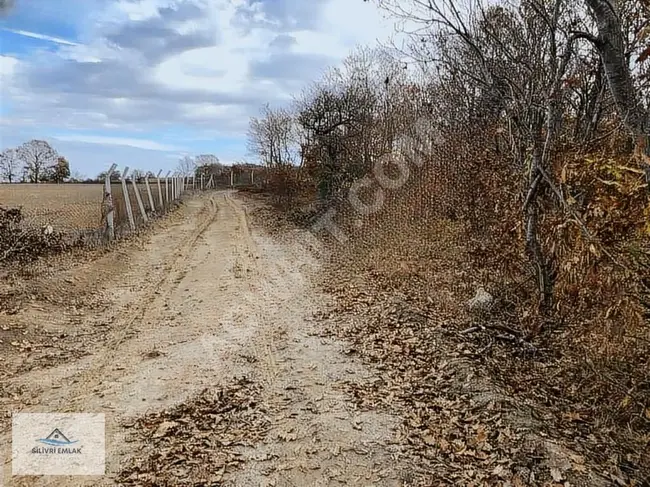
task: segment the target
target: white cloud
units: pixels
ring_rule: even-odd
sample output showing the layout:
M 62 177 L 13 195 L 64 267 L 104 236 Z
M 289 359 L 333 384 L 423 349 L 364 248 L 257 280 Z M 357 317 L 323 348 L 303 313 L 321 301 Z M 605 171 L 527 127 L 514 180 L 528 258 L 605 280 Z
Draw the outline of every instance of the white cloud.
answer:
M 179 151 L 183 149 L 176 146 L 159 143 L 151 140 L 131 138 L 105 136 L 89 135 L 55 135 L 53 138 L 60 141 L 69 142 L 78 142 L 105 145 L 114 145 L 131 147 L 141 149 L 159 151 Z
M 19 61 L 15 57 L 0 55 L 0 75 L 3 81 L 2 86 L 8 86 L 7 84 L 12 76 Z
M 358 44 L 375 44 L 376 39 L 387 39 L 393 32 L 393 23 L 384 19 L 374 5 L 356 0 L 221 0 L 119 0 L 110 2 L 96 2 L 104 9 L 91 12 L 78 25 L 80 43 L 32 32 L 12 30 L 19 33 L 56 42 L 56 50 L 36 51 L 17 58 L 0 55 L 0 97 L 12 110 L 2 116 L 3 132 L 8 133 L 14 128 L 29 127 L 44 134 L 83 131 L 80 135 L 59 136 L 59 140 L 164 151 L 191 151 L 192 139 L 185 139 L 183 149 L 137 136 L 145 127 L 148 134 L 171 127 L 181 127 L 184 133 L 202 140 L 245 137 L 249 117 L 258 115 L 261 104 L 268 102 L 274 105 L 286 103 L 306 85 L 318 78 L 330 65 L 340 62 Z M 117 129 L 128 137 L 112 137 L 111 131 Z M 106 136 L 86 135 L 89 130 L 96 132 L 106 131 Z
M 6 105 L 12 98 L 12 89 L 11 89 L 14 73 L 19 62 L 17 59 L 10 56 L 4 56 L 0 55 L 0 110 L 4 111 Z M 0 119 L 0 125 L 4 125 L 13 126 L 8 122 L 5 112 Z
M 2 28 L 2 30 L 23 36 L 51 42 L 63 45 L 72 46 L 78 45 L 78 43 L 71 41 L 58 37 L 22 30 L 7 28 Z
M 104 21 L 110 21 L 119 22 L 144 20 L 157 14 L 157 9 L 171 2 L 165 2 L 154 0 L 131 1 L 125 0 L 118 0 L 113 3 L 98 17 Z
M 387 40 L 394 32 L 395 21 L 389 19 L 371 2 L 340 0 L 329 0 L 324 8 L 321 26 L 322 31 L 335 34 L 340 43 L 350 48 L 358 44 L 373 45 L 379 40 Z

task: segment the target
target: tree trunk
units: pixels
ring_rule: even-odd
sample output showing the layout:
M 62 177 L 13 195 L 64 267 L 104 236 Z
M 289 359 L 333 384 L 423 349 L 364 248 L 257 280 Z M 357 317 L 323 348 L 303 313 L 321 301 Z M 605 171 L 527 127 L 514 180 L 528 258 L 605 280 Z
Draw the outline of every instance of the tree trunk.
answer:
M 537 199 L 541 192 L 544 181 L 540 170 L 542 165 L 541 148 L 535 147 L 532 154 L 530 183 L 524 207 L 525 213 L 525 239 L 526 247 L 537 283 L 540 300 L 538 310 L 542 317 L 547 316 L 552 307 L 554 287 L 554 280 L 550 270 L 552 263 L 543 250 L 539 234 L 539 221 L 540 213 Z
M 620 114 L 626 127 L 635 138 L 638 149 L 642 149 L 646 158 L 650 157 L 650 143 L 648 143 L 648 137 L 650 118 L 648 114 L 640 103 L 632 79 L 628 62 L 625 55 L 625 40 L 622 29 L 620 18 L 613 3 L 609 0 L 584 0 L 596 18 L 598 30 L 598 37 L 592 40 L 600 54 L 610 89 Z

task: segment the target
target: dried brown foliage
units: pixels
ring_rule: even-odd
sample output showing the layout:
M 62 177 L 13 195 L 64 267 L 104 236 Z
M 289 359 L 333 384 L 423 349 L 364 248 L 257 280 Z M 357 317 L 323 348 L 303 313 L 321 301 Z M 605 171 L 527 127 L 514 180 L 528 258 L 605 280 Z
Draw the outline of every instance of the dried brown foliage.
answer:
M 120 485 L 156 486 L 204 486 L 221 485 L 224 474 L 238 468 L 243 461 L 238 449 L 244 446 L 252 446 L 265 435 L 269 427 L 268 420 L 264 413 L 264 406 L 256 401 L 260 388 L 248 379 L 242 378 L 224 386 L 205 390 L 196 397 L 169 410 L 149 414 L 126 426 L 134 428 L 133 434 L 146 443 L 145 451 L 139 452 L 130 463 L 121 469 L 118 479 Z
M 32 262 L 39 258 L 66 251 L 69 247 L 64 240 L 64 235 L 51 229 L 31 226 L 25 222 L 21 208 L 6 208 L 0 207 L 0 264 L 18 263 L 22 264 Z
M 509 393 L 548 409 L 556 434 L 583 438 L 595 456 L 593 461 L 607 463 L 615 470 L 627 461 L 637 480 L 650 474 L 650 460 L 643 453 L 650 437 L 650 328 L 648 324 L 650 251 L 647 140 L 636 124 L 649 109 L 645 95 L 648 61 L 640 57 L 620 88 L 607 83 L 613 66 L 603 67 L 600 56 L 609 56 L 594 39 L 611 34 L 611 26 L 596 22 L 576 2 L 524 0 L 490 7 L 467 1 L 454 11 L 455 2 L 443 0 L 430 3 L 385 1 L 397 15 L 422 23 L 410 54 L 423 65 L 424 80 L 394 74 L 381 56 L 373 59 L 365 73 L 324 79 L 314 95 L 296 109 L 295 124 L 306 135 L 300 145 L 302 178 L 310 179 L 318 191 L 310 205 L 299 199 L 288 200 L 295 212 L 309 213 L 304 209 L 334 209 L 334 221 L 347 239 L 334 241 L 336 266 L 366 279 L 372 297 L 374 281 L 388 282 L 390 291 L 417 301 L 422 293 L 433 300 L 435 312 L 423 301 L 428 313 L 477 331 L 463 335 L 463 342 L 474 349 L 476 366 L 484 367 Z M 620 3 L 620 26 L 630 52 L 644 52 L 639 33 L 648 20 L 635 0 Z M 403 353 L 408 336 L 369 321 L 367 331 L 354 330 L 355 340 L 376 340 Z M 465 316 L 464 304 L 481 284 L 496 298 L 490 313 L 477 317 Z M 398 181 L 398 164 L 407 160 L 407 180 L 394 187 L 378 183 L 378 171 Z M 635 121 L 623 117 L 627 93 L 638 106 Z M 375 209 L 365 213 L 358 207 L 380 201 Z M 378 349 L 360 349 L 372 361 Z M 423 120 L 430 125 L 424 132 L 416 130 Z M 353 57 L 348 67 L 367 61 Z M 598 456 L 599 448 L 606 448 L 611 456 Z M 402 143 L 405 138 L 415 146 L 408 149 Z M 406 385 L 404 395 L 417 386 Z M 426 349 L 425 338 L 416 343 Z

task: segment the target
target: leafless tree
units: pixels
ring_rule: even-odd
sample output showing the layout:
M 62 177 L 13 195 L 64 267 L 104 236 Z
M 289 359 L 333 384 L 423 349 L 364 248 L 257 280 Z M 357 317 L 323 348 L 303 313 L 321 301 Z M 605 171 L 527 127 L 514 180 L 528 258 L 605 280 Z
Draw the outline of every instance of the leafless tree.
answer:
M 177 172 L 182 175 L 186 176 L 190 176 L 194 175 L 197 165 L 196 159 L 190 156 L 185 156 L 180 159 L 177 168 Z
M 35 183 L 41 182 L 48 177 L 48 173 L 56 163 L 58 158 L 57 152 L 45 140 L 31 140 L 18 148 L 18 157 L 23 164 L 30 182 Z
M 78 170 L 71 170 L 70 177 L 70 181 L 73 182 L 80 182 L 84 181 L 89 178 Z
M 433 66 L 431 71 L 436 88 L 446 93 L 446 113 L 440 113 L 436 124 L 446 124 L 450 136 L 473 129 L 478 135 L 500 125 L 505 129 L 513 160 L 513 170 L 518 170 L 523 194 L 523 221 L 525 245 L 540 296 L 540 310 L 544 313 L 552 308 L 556 263 L 550 250 L 544 248 L 541 224 L 554 197 L 560 196 L 550 168 L 568 102 L 568 81 L 574 68 L 577 49 L 584 36 L 571 30 L 585 14 L 570 0 L 522 0 L 515 2 L 483 2 L 479 0 L 454 1 L 450 0 L 412 0 L 405 2 L 394 0 L 380 0 L 380 4 L 389 11 L 420 26 L 412 35 L 411 54 L 419 61 Z M 458 173 L 459 180 L 466 180 L 465 188 L 479 188 L 469 180 L 475 170 L 470 162 L 458 160 L 466 168 Z
M 197 176 L 203 175 L 205 177 L 213 176 L 217 177 L 222 175 L 226 172 L 226 168 L 220 161 L 218 157 L 212 154 L 203 154 L 196 156 L 194 174 Z
M 392 151 L 396 140 L 414 120 L 404 117 L 408 103 L 404 88 L 407 83 L 403 68 L 383 49 L 358 49 L 345 59 L 341 67 L 329 71 L 324 78 L 303 92 L 296 103 L 297 121 L 301 139 L 303 163 L 312 176 L 317 179 L 322 197 L 326 200 L 340 193 L 355 180 L 369 172 L 374 162 Z
M 19 174 L 20 162 L 16 149 L 5 149 L 0 155 L 0 179 L 4 180 L 10 183 L 15 182 Z
M 248 150 L 254 155 L 258 157 L 262 164 L 268 167 L 279 167 L 296 164 L 298 160 L 297 134 L 293 116 L 287 109 L 280 109 L 274 110 L 267 105 L 262 108 L 262 116 L 252 118 L 249 124 L 248 139 Z
M 591 41 L 599 52 L 610 89 L 616 103 L 619 114 L 628 130 L 637 140 L 638 150 L 646 157 L 646 164 L 650 162 L 650 111 L 643 105 L 640 94 L 634 85 L 628 57 L 627 44 L 621 18 L 617 9 L 616 3 L 608 0 L 585 0 L 586 4 L 596 19 L 598 34 L 595 36 L 589 33 L 579 33 L 579 35 Z M 650 52 L 650 48 L 646 48 L 641 55 L 647 57 Z M 638 4 L 637 8 L 641 8 L 645 5 Z
M 289 206 L 301 189 L 302 179 L 299 169 L 301 158 L 300 142 L 298 130 L 292 111 L 284 108 L 272 109 L 269 105 L 265 105 L 262 109 L 261 117 L 255 117 L 250 120 L 247 138 L 249 153 L 268 169 L 267 173 L 272 175 L 266 182 L 275 194 L 276 203 Z
M 195 160 L 197 165 L 203 165 L 210 164 L 208 165 L 220 164 L 220 161 L 218 157 L 212 154 L 202 154 L 197 156 L 196 156 Z

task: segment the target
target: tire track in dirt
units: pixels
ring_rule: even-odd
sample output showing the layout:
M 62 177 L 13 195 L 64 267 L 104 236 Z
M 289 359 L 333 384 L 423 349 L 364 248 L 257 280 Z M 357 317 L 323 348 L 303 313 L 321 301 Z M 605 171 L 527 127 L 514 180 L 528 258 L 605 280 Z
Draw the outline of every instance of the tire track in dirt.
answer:
M 32 288 L 34 293 L 57 289 L 62 294 L 59 303 L 52 303 L 50 295 L 43 300 L 24 303 L 15 321 L 24 326 L 46 320 L 50 326 L 50 318 L 55 318 L 59 331 L 75 335 L 79 316 L 84 316 L 90 324 L 88 335 L 93 335 L 93 325 L 105 328 L 116 322 L 137 321 L 138 316 L 147 308 L 141 305 L 152 301 L 156 296 L 156 290 L 172 277 L 171 272 L 179 258 L 181 250 L 193 247 L 209 223 L 204 217 L 210 209 L 215 210 L 214 202 L 211 198 L 208 205 L 195 205 L 199 211 L 190 208 L 173 213 L 170 219 L 173 223 L 168 220 L 162 220 L 162 234 L 173 234 L 174 239 L 164 239 L 170 244 L 154 259 L 145 258 L 146 264 L 139 263 L 143 253 L 137 242 L 123 242 L 113 250 L 102 254 L 97 259 L 77 264 L 70 262 L 54 270 L 49 277 L 32 282 L 18 283 L 23 288 Z M 86 298 L 84 304 L 90 308 L 77 312 L 76 298 L 80 295 Z M 119 341 L 119 333 L 114 333 L 102 347 Z M 154 234 L 149 246 L 156 246 L 160 235 Z M 96 313 L 106 311 L 108 307 L 115 312 L 106 316 Z M 73 312 L 69 313 L 69 301 L 73 301 Z M 146 275 L 141 275 L 142 268 L 148 266 Z M 6 320 L 9 326 L 17 326 Z M 2 378 L 12 375 L 11 371 Z
M 135 313 L 131 310 L 132 317 L 127 319 L 125 327 L 118 337 L 107 345 L 107 353 L 112 351 L 116 348 L 126 335 L 133 323 L 144 318 L 147 313 L 158 309 L 153 305 L 156 301 L 161 299 L 159 289 L 166 288 L 164 293 L 168 295 L 178 283 L 188 272 L 187 262 L 191 253 L 195 248 L 197 242 L 215 219 L 217 215 L 217 208 L 214 199 L 210 197 L 208 208 L 204 207 L 204 211 L 200 212 L 199 216 L 202 220 L 197 221 L 197 227 L 188 241 L 183 241 L 181 246 L 177 251 L 177 257 L 170 266 L 170 272 L 164 275 L 160 280 L 149 285 L 144 293 L 145 298 L 142 303 L 136 304 Z M 207 216 L 202 214 L 207 212 Z
M 107 413 L 107 477 L 92 479 L 69 477 L 16 480 L 12 485 L 60 485 L 65 486 L 112 485 L 124 462 L 143 446 L 124 442 L 129 429 L 122 424 L 151 410 L 159 410 L 185 401 L 203 389 L 245 374 L 264 387 L 260 398 L 268 407 L 271 429 L 266 440 L 252 449 L 240 448 L 245 468 L 226 475 L 226 486 L 326 486 L 341 482 L 356 486 L 377 485 L 395 487 L 402 484 L 394 428 L 400 421 L 379 413 L 356 411 L 340 387 L 347 378 L 372 380 L 372 376 L 363 366 L 341 353 L 341 344 L 320 336 L 317 322 L 310 320 L 324 299 L 310 284 L 309 277 L 303 270 L 314 266 L 313 258 L 297 245 L 278 242 L 250 224 L 244 204 L 230 191 L 216 193 L 211 200 L 193 200 L 187 205 L 204 205 L 188 238 L 179 237 L 173 227 L 158 242 L 164 245 L 182 238 L 182 243 L 173 247 L 175 258 L 166 266 L 167 276 L 141 281 L 142 290 L 113 321 L 113 335 L 106 348 L 97 350 L 93 357 L 49 370 L 29 373 L 15 380 L 20 383 L 59 383 L 63 380 L 77 380 L 67 388 L 41 391 L 41 404 L 27 409 L 34 412 L 62 411 L 99 412 Z M 146 276 L 148 254 L 155 263 L 157 250 L 150 246 L 139 265 Z
M 217 210 L 214 200 L 210 198 L 207 204 L 198 215 L 195 229 L 188 240 L 182 240 L 180 246 L 174 251 L 175 257 L 169 266 L 168 272 L 164 273 L 161 279 L 147 284 L 141 294 L 142 298 L 135 302 L 134 306 L 123 309 L 116 319 L 119 324 L 118 332 L 103 346 L 92 367 L 75 377 L 81 391 L 85 391 L 67 399 L 67 406 L 60 412 L 72 412 L 79 409 L 80 401 L 92 394 L 85 385 L 89 383 L 96 382 L 97 376 L 102 374 L 106 366 L 115 359 L 115 351 L 129 333 L 135 323 L 145 321 L 147 318 L 153 320 L 160 314 L 160 308 L 157 304 L 172 292 L 187 272 L 187 262 L 198 240 L 216 218 Z
M 199 240 L 216 218 L 218 211 L 214 198 L 201 198 L 190 202 L 187 205 L 202 205 L 191 221 L 193 227 L 187 238 L 170 239 L 172 246 L 172 260 L 163 263 L 164 267 L 161 277 L 144 272 L 134 272 L 135 275 L 141 274 L 142 278 L 137 284 L 140 289 L 131 300 L 109 319 L 112 321 L 112 336 L 90 357 L 76 362 L 77 367 L 64 366 L 44 371 L 35 371 L 13 381 L 28 389 L 42 383 L 53 385 L 60 391 L 58 384 L 66 383 L 65 395 L 51 390 L 42 396 L 40 402 L 48 407 L 38 407 L 33 412 L 46 412 L 51 411 L 64 412 L 87 411 L 84 401 L 97 399 L 99 387 L 103 382 L 117 355 L 116 351 L 129 335 L 134 324 L 147 320 L 154 321 L 161 310 L 160 303 L 172 292 L 187 273 L 189 269 L 187 264 Z M 8 431 L 2 436 L 3 444 L 9 445 Z M 9 458 L 4 457 L 5 472 L 9 470 Z M 177 226 L 172 226 L 169 231 L 175 233 Z M 140 265 L 146 269 L 148 261 Z M 35 408 L 23 408 L 26 412 Z M 126 371 L 126 366 L 117 368 Z M 64 482 L 57 485 L 70 485 Z M 51 481 L 42 485 L 51 485 Z
M 371 377 L 363 367 L 340 353 L 340 345 L 319 335 L 318 325 L 310 320 L 312 313 L 318 309 L 321 296 L 310 284 L 308 277 L 298 267 L 316 269 L 316 262 L 298 245 L 291 246 L 272 241 L 262 233 L 256 234 L 250 224 L 245 207 L 237 199 L 226 196 L 226 202 L 238 216 L 242 243 L 237 253 L 240 259 L 256 268 L 256 279 L 248 282 L 254 292 L 241 295 L 251 315 L 257 316 L 257 332 L 249 343 L 255 360 L 252 368 L 264 387 L 263 400 L 275 414 L 271 416 L 272 429 L 266 442 L 250 450 L 242 449 L 242 454 L 248 458 L 244 469 L 231 475 L 226 484 L 234 486 L 322 486 L 335 484 L 397 486 L 409 475 L 395 463 L 394 456 L 399 454 L 393 430 L 396 426 L 394 419 L 377 413 L 356 411 L 336 385 L 349 378 Z

